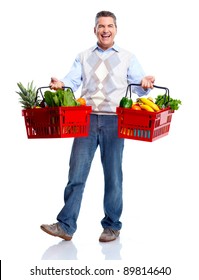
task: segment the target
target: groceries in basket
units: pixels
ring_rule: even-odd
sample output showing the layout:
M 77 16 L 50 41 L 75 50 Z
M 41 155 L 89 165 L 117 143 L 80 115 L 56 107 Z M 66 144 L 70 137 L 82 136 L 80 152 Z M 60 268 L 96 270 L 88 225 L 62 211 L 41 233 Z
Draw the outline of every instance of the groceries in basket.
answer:
M 87 106 L 84 98 L 80 98 L 76 99 L 71 88 L 67 87 L 62 88 L 55 91 L 51 91 L 48 87 L 41 87 L 37 89 L 33 86 L 33 82 L 29 83 L 25 88 L 22 83 L 17 83 L 19 90 L 15 92 L 20 95 L 19 101 L 22 106 L 22 114 L 24 117 L 27 135 L 28 138 L 56 138 L 79 137 L 84 137 L 88 136 L 90 120 L 91 106 Z M 47 88 L 44 93 L 42 91 Z
M 171 98 L 169 93 L 169 89 L 164 87 L 156 86 L 154 84 L 154 88 L 164 89 L 165 93 L 160 95 L 159 93 L 156 98 L 148 97 L 140 97 L 133 101 L 131 95 L 131 86 L 141 86 L 138 84 L 131 84 L 127 87 L 126 96 L 121 99 L 119 106 L 116 111 L 118 118 L 118 135 L 120 138 L 124 138 L 151 142 L 164 136 L 168 135 L 173 112 L 179 109 L 180 105 L 182 104 L 181 100 Z M 128 98 L 128 94 L 130 95 Z

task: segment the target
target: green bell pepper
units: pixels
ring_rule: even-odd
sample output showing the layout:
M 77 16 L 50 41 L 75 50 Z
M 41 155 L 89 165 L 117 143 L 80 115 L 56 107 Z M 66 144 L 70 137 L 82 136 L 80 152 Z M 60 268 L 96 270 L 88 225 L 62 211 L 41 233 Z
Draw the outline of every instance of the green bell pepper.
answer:
M 126 108 L 131 108 L 133 104 L 133 103 L 132 99 L 127 97 L 123 97 L 120 101 L 120 105 L 118 106 Z

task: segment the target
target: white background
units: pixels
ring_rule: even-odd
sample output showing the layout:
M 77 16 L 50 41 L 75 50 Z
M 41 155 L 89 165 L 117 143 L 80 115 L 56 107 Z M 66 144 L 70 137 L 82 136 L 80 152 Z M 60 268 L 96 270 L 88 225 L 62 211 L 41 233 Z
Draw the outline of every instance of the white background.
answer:
M 146 0 L 132 1 L 128 0 L 118 1 L 108 0 L 94 1 L 88 0 L 80 1 L 48 0 L 34 1 L 16 0 L 1 1 L 0 81 L 1 89 L 1 131 L 0 224 L 0 257 L 2 261 L 4 279 L 11 279 L 15 276 L 19 279 L 35 279 L 29 276 L 29 269 L 37 264 L 41 267 L 64 265 L 63 260 L 68 260 L 67 266 L 74 261 L 76 266 L 83 264 L 91 265 L 96 262 L 104 267 L 104 261 L 113 260 L 112 266 L 171 266 L 173 270 L 172 275 L 167 279 L 198 279 L 197 262 L 199 245 L 198 240 L 198 161 L 198 65 L 199 61 L 198 50 L 198 14 L 195 0 L 170 1 Z M 78 223 L 78 229 L 71 243 L 64 242 L 47 235 L 40 230 L 40 224 L 56 222 L 56 216 L 63 204 L 63 192 L 67 181 L 68 163 L 72 139 L 27 140 L 25 127 L 17 94 L 17 82 L 21 82 L 25 85 L 33 80 L 37 87 L 49 85 L 51 75 L 62 79 L 70 68 L 77 53 L 95 44 L 96 38 L 93 32 L 95 14 L 101 10 L 110 10 L 116 14 L 118 26 L 117 44 L 135 53 L 147 74 L 156 75 L 156 85 L 169 87 L 172 98 L 181 99 L 183 104 L 178 112 L 174 112 L 169 135 L 152 143 L 126 140 L 123 165 L 124 171 L 124 210 L 122 218 L 123 226 L 120 239 L 113 244 L 99 245 L 98 238 L 101 231 L 100 221 L 102 217 L 103 177 L 98 150 L 88 179 Z M 160 92 L 154 91 L 150 94 L 155 96 Z

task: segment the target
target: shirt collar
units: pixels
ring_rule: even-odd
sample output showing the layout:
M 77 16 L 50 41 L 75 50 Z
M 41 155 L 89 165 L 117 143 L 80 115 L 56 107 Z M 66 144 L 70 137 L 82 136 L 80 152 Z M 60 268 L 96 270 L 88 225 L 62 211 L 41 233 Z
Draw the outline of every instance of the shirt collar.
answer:
M 94 47 L 93 45 L 92 51 L 98 50 L 103 51 L 113 50 L 117 52 L 119 52 L 119 47 L 115 44 L 110 48 L 106 50 L 101 49 L 98 45 L 97 42 Z

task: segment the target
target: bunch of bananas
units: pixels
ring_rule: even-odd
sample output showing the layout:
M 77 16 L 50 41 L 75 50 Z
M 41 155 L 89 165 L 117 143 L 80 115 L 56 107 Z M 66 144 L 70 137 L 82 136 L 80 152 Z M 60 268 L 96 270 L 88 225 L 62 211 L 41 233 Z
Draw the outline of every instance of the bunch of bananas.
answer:
M 156 112 L 160 111 L 160 109 L 157 105 L 157 103 L 156 105 L 151 97 L 145 98 L 147 97 L 141 97 L 136 100 L 139 105 L 141 109 L 146 110 L 150 112 Z

